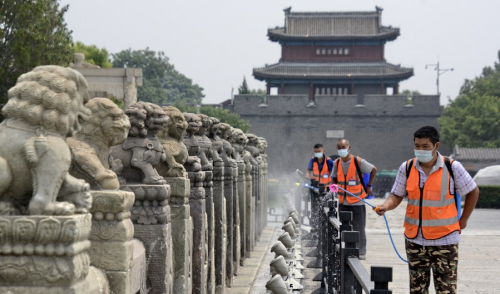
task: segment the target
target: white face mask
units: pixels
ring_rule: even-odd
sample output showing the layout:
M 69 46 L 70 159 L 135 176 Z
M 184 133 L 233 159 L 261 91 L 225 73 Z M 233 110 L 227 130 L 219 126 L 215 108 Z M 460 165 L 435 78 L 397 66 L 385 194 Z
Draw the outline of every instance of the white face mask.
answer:
M 347 157 L 349 153 L 348 149 L 338 149 L 340 150 L 336 150 L 338 151 L 338 155 L 342 157 L 342 158 Z
M 323 157 L 323 153 L 314 153 L 314 154 L 316 158 L 320 158 Z
M 419 162 L 425 163 L 430 162 L 433 158 L 433 153 L 434 149 L 430 150 L 414 150 L 415 156 Z

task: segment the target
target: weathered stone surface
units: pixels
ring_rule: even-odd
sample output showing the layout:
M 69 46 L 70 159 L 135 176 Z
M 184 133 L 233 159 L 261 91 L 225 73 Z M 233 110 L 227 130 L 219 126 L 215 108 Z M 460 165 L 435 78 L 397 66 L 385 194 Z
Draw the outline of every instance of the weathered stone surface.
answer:
M 94 190 L 99 189 L 116 190 L 120 187 L 116 174 L 110 168 L 112 161 L 109 154 L 109 148 L 122 143 L 127 137 L 130 127 L 130 123 L 128 118 L 120 108 L 108 98 L 95 98 L 86 103 L 86 107 L 91 110 L 91 114 L 88 120 L 82 124 L 82 130 L 76 134 L 74 138 L 67 138 L 67 142 L 71 149 L 72 155 L 72 161 L 70 173 L 74 177 L 85 180 Z
M 90 260 L 87 252 L 90 246 L 88 239 L 91 226 L 91 214 L 62 216 L 4 216 L 0 217 L 0 245 L 0 286 L 59 286 L 68 287 L 85 279 L 89 271 Z M 47 269 L 51 270 L 49 276 Z
M 172 249 L 175 254 L 173 257 L 173 293 L 192 293 L 192 245 L 193 247 L 192 238 L 193 234 L 192 227 L 192 220 L 190 216 L 189 196 L 190 192 L 190 183 L 189 179 L 183 178 L 178 178 L 168 177 L 164 179 L 171 185 L 172 192 L 170 206 L 171 211 Z
M 147 294 L 146 281 L 144 278 L 140 278 L 146 276 L 146 268 L 145 249 L 142 243 L 135 238 L 132 242 L 133 251 L 132 264 L 129 270 L 125 271 L 107 271 L 107 275 L 110 286 L 111 293 L 134 293 Z
M 189 156 L 184 164 L 184 166 L 188 172 L 197 172 L 202 170 L 202 164 L 199 156 L 200 154 L 200 147 L 195 133 L 198 132 L 202 124 L 198 115 L 191 113 L 184 113 L 184 116 L 188 125 L 186 132 L 183 139 L 183 143 L 185 144 L 188 151 Z M 206 165 L 206 158 L 204 158 L 205 162 Z
M 145 248 L 145 261 L 147 268 L 147 283 L 142 280 L 135 281 L 136 275 L 130 282 L 136 288 L 140 285 L 147 284 L 151 293 L 172 293 L 173 280 L 172 277 L 172 269 L 173 265 L 172 256 L 171 231 L 170 222 L 170 208 L 168 204 L 170 197 L 171 190 L 169 185 L 124 185 L 121 189 L 134 192 L 136 200 L 132 209 L 131 219 L 134 227 L 134 237 L 143 243 L 141 246 L 137 240 L 130 240 L 133 246 L 131 265 L 129 270 L 139 274 L 146 276 L 145 271 L 137 268 L 138 264 L 142 262 L 140 256 L 141 248 Z M 124 271 L 116 276 L 119 277 L 124 276 Z
M 189 172 L 189 177 L 196 181 L 192 181 L 191 191 L 189 201 L 189 207 L 193 225 L 192 231 L 193 233 L 192 238 L 193 242 L 192 265 L 193 293 L 206 293 L 206 274 L 205 270 L 206 262 L 206 229 L 206 210 L 205 189 L 202 187 L 198 187 L 194 184 L 203 184 L 202 180 L 204 177 L 204 172 L 198 172 L 199 174 L 203 174 L 203 177 L 191 176 L 195 172 Z
M 123 242 L 129 241 L 133 238 L 134 232 L 134 227 L 130 219 L 128 219 L 121 221 L 92 221 L 92 230 L 89 238 L 92 242 L 122 241 Z M 93 247 L 95 244 L 93 243 Z
M 107 276 L 112 294 L 125 293 L 134 293 L 147 294 L 146 280 L 145 278 L 147 269 L 145 255 L 145 249 L 142 243 L 138 239 L 132 240 L 133 251 L 132 264 L 129 270 L 125 271 L 107 271 Z
M 37 286 L 0 286 L 0 293 L 13 294 L 25 294 L 29 293 L 44 294 L 106 294 L 111 293 L 109 289 L 105 275 L 100 271 L 93 267 L 90 267 L 90 272 L 84 279 L 70 286 L 51 287 Z
M 68 173 L 71 162 L 71 154 L 65 139 L 80 130 L 79 117 L 86 117 L 91 113 L 84 105 L 87 101 L 87 84 L 82 75 L 72 69 L 55 66 L 40 66 L 20 76 L 16 85 L 8 91 L 8 103 L 1 109 L 5 119 L 0 125 L 0 185 L 0 214 L 5 215 L 21 214 L 42 215 L 66 215 L 75 213 L 87 213 L 92 201 L 89 191 L 89 185 L 83 181 L 76 179 Z
M 94 215 L 100 213 L 104 214 L 109 213 L 113 213 L 113 219 L 107 219 L 108 217 L 111 218 L 111 215 L 106 215 L 104 216 L 108 221 L 115 220 L 119 221 L 124 219 L 117 214 L 122 213 L 129 212 L 135 200 L 135 194 L 129 191 L 124 190 L 118 191 L 113 191 L 105 190 L 103 191 L 91 191 L 93 202 L 92 209 L 91 207 L 90 211 L 93 215 L 94 220 L 104 220 L 98 215 Z
M 187 176 L 184 164 L 188 159 L 188 152 L 186 147 L 182 140 L 185 134 L 187 127 L 188 126 L 183 114 L 176 108 L 171 106 L 164 106 L 163 109 L 169 118 L 168 124 L 158 132 L 158 137 L 166 153 L 165 163 L 160 163 L 156 167 L 160 175 L 164 177 L 185 177 Z
M 207 294 L 211 294 L 215 293 L 215 227 L 215 211 L 213 193 L 213 171 L 206 171 L 205 174 L 206 175 L 205 180 L 203 183 L 205 191 L 206 215 L 207 222 L 206 223 L 206 240 L 207 242 L 205 256 L 206 254 L 206 274 Z
M 127 271 L 130 269 L 132 260 L 133 248 L 132 242 L 119 242 L 108 241 L 104 242 L 96 242 L 90 247 L 89 251 L 89 255 L 91 258 L 91 264 L 95 266 L 106 270 L 119 271 Z
M 131 105 L 125 112 L 129 118 L 131 123 L 131 127 L 127 138 L 124 143 L 117 146 L 112 147 L 110 152 L 114 159 L 113 169 L 117 174 L 121 184 L 135 184 L 158 185 L 165 184 L 165 180 L 159 175 L 155 167 L 165 160 L 166 156 L 162 145 L 158 140 L 156 133 L 162 129 L 169 119 L 161 108 L 154 104 L 146 102 L 138 102 Z
M 140 224 L 165 224 L 169 222 L 170 213 L 168 205 L 171 193 L 169 185 L 125 185 L 121 188 L 126 191 L 133 191 L 135 195 L 135 200 L 134 205 L 131 210 L 131 219 L 133 223 Z
M 144 225 L 137 225 L 135 227 L 135 232 L 134 237 L 141 241 L 144 245 L 146 252 L 147 278 L 147 282 L 149 293 L 177 293 L 172 291 L 173 283 L 173 273 L 172 248 L 169 243 L 170 237 L 170 227 L 168 224 Z
M 134 250 L 133 251 L 133 256 L 131 270 L 130 269 L 131 275 L 132 293 L 148 294 L 147 288 L 146 279 L 142 277 L 146 277 L 147 269 L 145 250 L 145 248 L 142 242 L 136 239 L 132 240 Z M 168 285 L 172 285 L 171 278 L 171 273 L 168 273 L 165 278 L 167 282 L 167 291 L 164 293 L 171 293 L 171 287 Z M 171 255 L 172 253 L 170 249 L 167 255 L 167 261 L 171 263 Z M 166 234 L 170 233 L 168 229 Z
M 246 257 L 246 220 L 247 222 L 246 215 L 246 192 L 245 169 L 245 163 L 242 161 L 238 166 L 238 180 L 237 184 L 238 186 L 239 208 L 239 222 L 240 238 L 239 242 L 240 246 L 239 248 L 240 254 L 240 265 L 242 266 L 244 265 L 244 261 Z
M 252 165 L 250 159 L 252 156 L 248 151 L 244 150 L 243 152 L 243 159 L 245 163 L 245 181 L 246 185 L 245 196 L 245 227 L 246 225 L 245 244 L 246 250 L 245 255 L 248 259 L 250 257 L 250 253 L 253 249 L 254 245 L 253 244 L 254 227 L 253 229 L 254 221 L 254 217 L 252 189 L 252 177 L 251 173 L 252 169 Z
M 171 204 L 172 218 L 172 245 L 174 254 L 173 258 L 174 272 L 173 279 L 174 277 L 173 293 L 192 293 L 192 278 L 191 274 L 192 262 L 192 221 L 190 218 L 190 212 L 189 205 L 183 205 Z
M 186 204 L 189 202 L 190 186 L 190 182 L 188 178 L 178 177 L 166 177 L 165 179 L 170 186 L 171 188 L 171 197 L 169 203 L 172 204 Z
M 224 193 L 224 179 L 223 181 L 224 166 L 214 166 L 213 190 L 214 212 L 214 254 L 214 264 L 215 268 L 214 272 L 215 276 L 215 293 L 220 294 L 225 293 L 226 268 L 225 264 L 227 253 L 226 240 L 226 213 Z

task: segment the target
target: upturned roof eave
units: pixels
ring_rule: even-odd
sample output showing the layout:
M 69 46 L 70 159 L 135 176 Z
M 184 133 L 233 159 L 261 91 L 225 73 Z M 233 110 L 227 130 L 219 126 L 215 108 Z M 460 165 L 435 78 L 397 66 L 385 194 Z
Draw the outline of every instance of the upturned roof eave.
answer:
M 317 36 L 305 36 L 289 35 L 272 31 L 277 29 L 268 29 L 267 35 L 269 40 L 276 42 L 283 41 L 332 41 L 355 40 L 383 40 L 392 41 L 396 39 L 400 34 L 399 28 L 391 28 L 392 31 L 382 33 L 374 35 L 351 35 Z
M 265 73 L 257 69 L 253 69 L 252 75 L 258 80 L 263 81 L 270 79 L 309 79 L 313 80 L 324 79 L 335 79 L 356 80 L 379 79 L 393 79 L 406 80 L 414 75 L 413 69 L 407 69 L 406 72 L 395 74 L 366 75 L 325 75 L 303 74 L 287 74 Z

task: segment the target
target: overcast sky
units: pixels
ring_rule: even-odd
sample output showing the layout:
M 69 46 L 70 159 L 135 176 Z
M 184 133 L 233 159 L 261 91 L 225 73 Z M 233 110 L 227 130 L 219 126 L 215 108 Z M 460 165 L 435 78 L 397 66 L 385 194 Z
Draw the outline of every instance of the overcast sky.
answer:
M 268 41 L 267 28 L 284 25 L 284 8 L 292 6 L 292 11 L 372 11 L 377 5 L 383 8 L 382 25 L 400 27 L 400 37 L 386 44 L 385 57 L 388 62 L 414 68 L 414 76 L 400 85 L 400 89 L 417 90 L 425 94 L 436 94 L 436 70 L 424 68 L 426 64 L 435 64 L 439 61 L 442 69 L 455 68 L 453 72 L 446 72 L 440 77 L 441 104 L 446 104 L 449 98 L 455 99 L 464 80 L 471 79 L 479 75 L 484 66 L 491 66 L 498 59 L 497 54 L 500 47 L 500 0 L 381 0 L 377 1 L 363 0 L 311 0 L 307 1 L 263 0 L 176 0 L 61 0 L 62 4 L 71 5 L 65 18 L 74 40 L 106 48 L 111 54 L 130 48 L 137 50 L 148 48 L 157 51 L 164 51 L 176 69 L 204 88 L 204 103 L 218 103 L 230 98 L 231 88 L 237 89 L 245 75 L 250 88 L 265 88 L 265 84 L 253 78 L 251 69 L 278 62 L 280 55 L 280 44 Z

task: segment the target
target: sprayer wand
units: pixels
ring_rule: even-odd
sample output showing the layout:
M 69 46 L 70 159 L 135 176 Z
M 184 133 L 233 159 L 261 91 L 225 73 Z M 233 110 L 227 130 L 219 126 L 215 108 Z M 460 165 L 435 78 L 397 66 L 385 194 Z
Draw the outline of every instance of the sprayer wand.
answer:
M 371 204 L 365 200 L 351 193 L 340 187 L 336 184 L 333 184 L 329 186 L 330 190 L 331 191 L 335 193 L 338 192 L 339 189 L 358 199 L 373 208 L 371 209 L 375 211 L 380 211 L 379 207 Z M 406 263 L 408 263 L 408 261 L 403 258 L 399 253 L 394 243 L 390 230 L 386 216 L 385 217 L 385 213 L 383 216 L 385 221 L 387 230 L 393 247 L 396 253 L 400 259 Z

